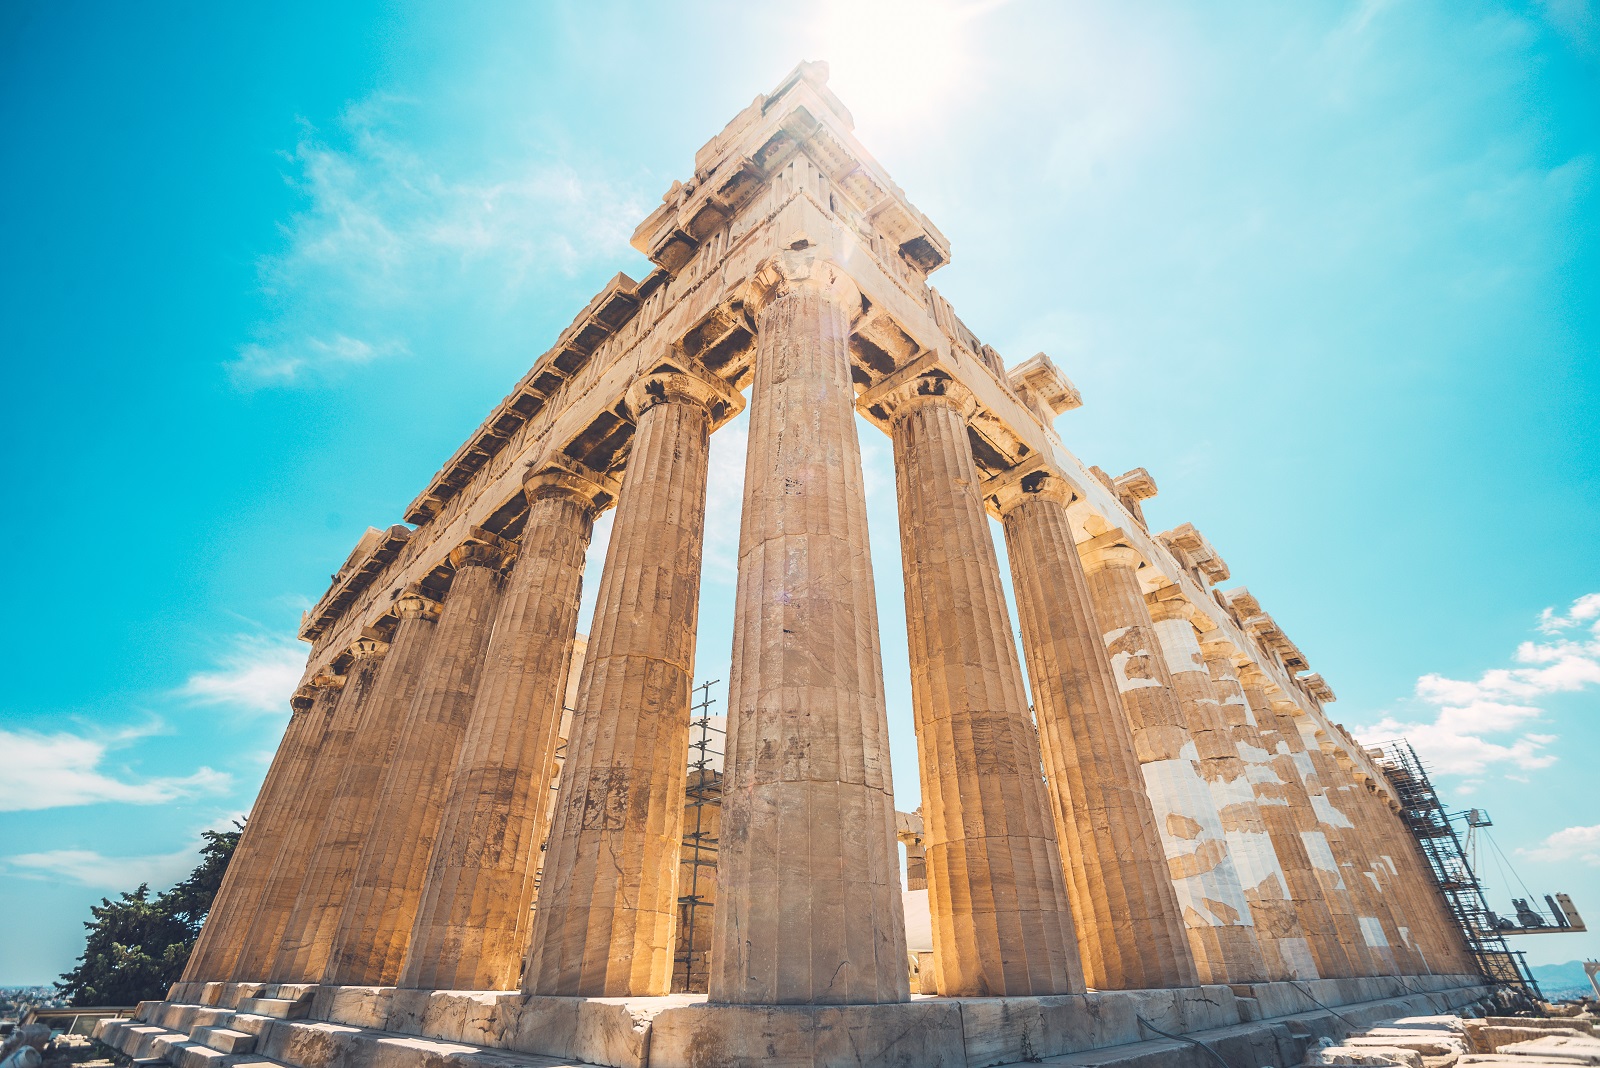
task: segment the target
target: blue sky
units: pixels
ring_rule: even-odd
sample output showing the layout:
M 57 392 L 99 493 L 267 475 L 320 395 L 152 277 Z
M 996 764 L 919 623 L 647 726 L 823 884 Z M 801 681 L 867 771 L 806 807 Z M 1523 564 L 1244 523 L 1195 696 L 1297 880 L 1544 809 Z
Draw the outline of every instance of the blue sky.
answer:
M 807 5 L 426 3 L 139 6 L 17 2 L 0 8 L 0 354 L 9 388 L 0 441 L 10 505 L 5 523 L 7 687 L 0 697 L 0 983 L 47 981 L 72 963 L 90 903 L 143 878 L 164 886 L 189 868 L 199 832 L 247 809 L 271 755 L 304 654 L 293 633 L 365 526 L 386 526 L 610 274 L 647 270 L 626 239 L 707 138 L 802 58 L 826 58 L 861 138 L 952 242 L 955 260 L 933 279 L 970 325 L 1013 362 L 1046 350 L 1084 390 L 1086 406 L 1057 421 L 1070 448 L 1114 473 L 1145 465 L 1162 489 L 1146 509 L 1155 530 L 1194 521 L 1340 694 L 1335 717 L 1373 737 L 1409 732 L 1455 802 L 1489 808 L 1501 846 L 1536 893 L 1566 889 L 1600 923 L 1600 805 L 1591 776 L 1600 745 L 1600 357 L 1600 14 L 1592 0 L 1256 4 L 828 1 Z M 900 807 L 917 798 L 889 442 L 863 426 Z M 727 678 L 743 423 L 716 437 L 698 675 Z M 1524 940 L 1536 962 L 1600 954 L 1600 934 Z M 592 593 L 608 521 L 599 529 L 586 586 Z M 1502 908 L 1514 885 L 1488 871 Z

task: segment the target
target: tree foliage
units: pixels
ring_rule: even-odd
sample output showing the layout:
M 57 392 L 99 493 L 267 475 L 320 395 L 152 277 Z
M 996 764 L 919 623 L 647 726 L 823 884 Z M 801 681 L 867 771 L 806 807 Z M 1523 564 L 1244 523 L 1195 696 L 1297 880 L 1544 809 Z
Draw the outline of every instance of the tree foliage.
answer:
M 233 831 L 205 831 L 200 863 L 191 874 L 168 891 L 152 896 L 147 884 L 91 907 L 92 920 L 85 923 L 88 933 L 85 951 L 72 971 L 63 974 L 56 988 L 74 1006 L 133 1005 L 140 1001 L 162 999 L 170 985 L 179 980 L 243 828 L 236 824 Z

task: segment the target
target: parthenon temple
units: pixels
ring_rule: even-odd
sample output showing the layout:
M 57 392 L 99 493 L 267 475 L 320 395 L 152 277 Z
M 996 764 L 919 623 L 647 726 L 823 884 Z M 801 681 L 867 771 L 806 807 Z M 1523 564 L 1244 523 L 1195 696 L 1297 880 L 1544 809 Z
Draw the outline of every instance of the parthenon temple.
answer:
M 1292 1064 L 1327 1016 L 1471 1002 L 1486 983 L 1443 902 L 1378 760 L 1328 717 L 1333 691 L 1274 620 L 1193 525 L 1152 532 L 1143 509 L 1158 487 L 1143 468 L 1112 476 L 1071 452 L 1055 424 L 1081 397 L 1045 353 L 1007 364 L 928 283 L 951 247 L 862 146 L 820 63 L 804 63 L 708 141 L 632 238 L 655 269 L 609 280 L 391 526 L 367 531 L 301 626 L 311 651 L 289 724 L 182 982 L 106 1033 L 128 1053 L 190 1068 L 253 1060 L 308 1068 L 466 1065 L 1005 1064 L 1167 1044 L 1170 1064 L 1204 1056 L 1172 1036 L 1211 1034 L 1236 1067 Z M 709 441 L 750 407 L 724 749 L 715 770 L 689 768 L 701 564 L 707 517 Z M 897 814 L 857 416 L 892 439 L 921 808 Z M 715 775 L 714 869 L 696 875 L 715 899 L 684 920 L 686 811 L 694 828 Z M 591 625 L 579 635 L 580 581 L 596 517 L 616 509 Z M 1013 620 L 990 520 L 1002 529 L 1017 619 Z M 698 968 L 674 968 L 690 923 Z

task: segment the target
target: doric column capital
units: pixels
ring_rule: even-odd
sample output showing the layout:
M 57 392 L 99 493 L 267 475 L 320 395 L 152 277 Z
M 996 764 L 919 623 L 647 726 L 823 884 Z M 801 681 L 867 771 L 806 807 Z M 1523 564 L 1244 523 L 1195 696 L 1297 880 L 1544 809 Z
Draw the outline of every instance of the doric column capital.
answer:
M 926 405 L 940 405 L 957 411 L 963 419 L 970 419 L 977 408 L 977 401 L 971 391 L 961 383 L 947 377 L 926 375 L 906 381 L 883 395 L 878 402 L 895 424 L 914 411 Z
M 347 676 L 335 673 L 331 664 L 324 666 L 317 671 L 309 681 L 309 685 L 315 689 L 321 690 L 325 689 L 337 691 L 342 690 L 348 680 Z
M 1266 676 L 1258 664 L 1248 659 L 1237 663 L 1236 668 L 1238 677 L 1244 685 L 1254 688 L 1258 688 L 1268 693 L 1276 688 Z
M 349 652 L 353 660 L 360 661 L 380 659 L 389 653 L 390 643 L 374 638 L 364 637 L 351 644 Z
M 818 250 L 798 235 L 793 243 L 803 247 L 783 250 L 763 262 L 755 271 L 744 301 L 757 314 L 771 302 L 799 290 L 810 289 L 848 308 L 852 321 L 859 313 L 861 297 L 858 287 L 839 265 L 823 257 Z
M 1203 656 L 1210 660 L 1214 659 L 1226 661 L 1231 671 L 1234 667 L 1234 659 L 1238 652 L 1237 648 L 1223 635 L 1221 630 L 1217 629 L 1207 633 L 1199 638 Z
M 1198 635 L 1217 629 L 1216 622 L 1183 594 L 1181 588 L 1171 583 L 1146 595 L 1146 601 L 1153 622 L 1180 620 L 1189 622 Z
M 459 571 L 467 567 L 482 567 L 500 571 L 515 555 L 515 545 L 486 531 L 474 527 L 471 537 L 448 554 L 449 563 L 454 570 Z
M 1030 502 L 1049 501 L 1065 507 L 1074 499 L 1075 489 L 1068 481 L 1048 471 L 1034 471 L 1020 478 L 1009 479 L 1001 482 L 992 489 L 991 494 L 1003 519 L 1019 506 Z
M 694 404 L 701 407 L 715 420 L 720 420 L 730 412 L 736 412 L 743 407 L 743 396 L 719 379 L 675 370 L 664 370 L 640 377 L 629 388 L 626 395 L 626 405 L 636 420 L 652 407 L 664 403 Z
M 537 500 L 550 497 L 567 497 L 577 501 L 589 511 L 592 518 L 616 500 L 616 487 L 604 484 L 603 477 L 577 469 L 577 465 L 552 463 L 531 470 L 523 481 L 523 492 L 530 505 Z
M 310 683 L 300 685 L 290 699 L 291 706 L 295 712 L 302 712 L 311 708 L 315 699 L 317 688 Z
M 1142 554 L 1128 543 L 1126 534 L 1121 529 L 1113 529 L 1077 546 L 1087 574 L 1093 574 L 1111 567 L 1137 569 L 1142 561 Z
M 438 619 L 442 607 L 441 602 L 423 593 L 419 587 L 412 585 L 406 587 L 395 600 L 395 611 L 400 619 L 422 619 L 433 621 Z

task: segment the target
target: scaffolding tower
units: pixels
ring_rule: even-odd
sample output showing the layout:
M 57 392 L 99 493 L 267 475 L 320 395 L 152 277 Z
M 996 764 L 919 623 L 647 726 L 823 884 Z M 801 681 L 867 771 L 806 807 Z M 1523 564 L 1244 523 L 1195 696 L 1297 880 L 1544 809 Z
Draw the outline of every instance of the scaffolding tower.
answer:
M 1402 739 L 1378 745 L 1383 770 L 1400 798 L 1402 821 L 1416 840 L 1450 914 L 1460 928 L 1466 945 L 1483 975 L 1515 999 L 1534 1001 L 1543 997 L 1526 964 L 1523 952 L 1510 950 L 1496 922 L 1452 822 L 1468 813 L 1447 813 L 1424 766 L 1409 743 Z
M 712 725 L 710 688 L 722 680 L 713 680 L 696 686 L 700 698 L 692 707 L 679 880 L 678 926 L 671 991 L 705 993 L 710 943 L 710 918 L 715 900 L 715 878 L 723 781 L 721 762 L 724 731 Z

